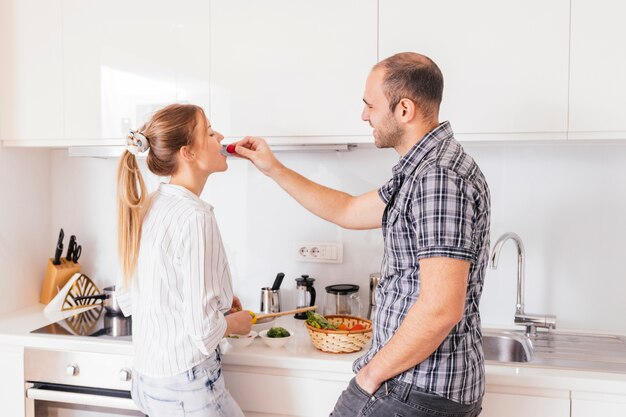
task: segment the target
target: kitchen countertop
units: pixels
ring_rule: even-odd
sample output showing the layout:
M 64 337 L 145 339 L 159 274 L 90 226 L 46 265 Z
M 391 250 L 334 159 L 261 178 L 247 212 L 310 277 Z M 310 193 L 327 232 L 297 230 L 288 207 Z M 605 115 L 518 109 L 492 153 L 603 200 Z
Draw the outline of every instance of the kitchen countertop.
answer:
M 223 362 L 225 366 L 270 368 L 278 370 L 311 371 L 340 374 L 346 377 L 352 374 L 352 362 L 361 355 L 363 351 L 350 354 L 335 354 L 325 353 L 315 349 L 311 343 L 303 321 L 288 316 L 277 318 L 273 323 L 295 331 L 295 336 L 284 348 L 268 348 L 259 337 L 250 346 L 243 348 L 234 348 L 227 344 L 227 340 L 222 341 Z M 565 369 L 553 369 L 486 361 L 486 380 L 488 385 L 555 389 L 626 395 L 626 374 L 620 373 L 595 372 Z M 43 314 L 43 305 L 38 304 L 0 316 L 0 346 L 26 347 L 58 350 L 81 351 L 126 355 L 132 355 L 132 344 L 128 341 L 111 338 L 96 338 L 61 335 L 31 334 L 30 331 L 49 324 L 49 320 Z

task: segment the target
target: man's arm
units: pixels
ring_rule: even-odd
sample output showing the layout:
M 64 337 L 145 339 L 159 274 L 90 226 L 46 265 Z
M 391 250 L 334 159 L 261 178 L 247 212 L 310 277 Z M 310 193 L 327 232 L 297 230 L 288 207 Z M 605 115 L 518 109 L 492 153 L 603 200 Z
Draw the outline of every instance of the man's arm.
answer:
M 380 228 L 382 224 L 382 217 L 385 205 L 375 190 L 369 192 L 359 196 L 355 196 L 317 184 L 281 164 L 275 157 L 263 139 L 252 137 L 247 137 L 236 143 L 236 153 L 251 161 L 259 170 L 272 179 L 305 208 L 317 216 L 345 228 L 352 229 L 369 229 Z
M 468 261 L 442 257 L 421 259 L 419 263 L 421 284 L 419 297 L 409 311 L 396 333 L 389 341 L 356 376 L 357 384 L 369 393 L 374 393 L 383 382 L 422 362 L 433 353 L 463 316 L 470 265 Z

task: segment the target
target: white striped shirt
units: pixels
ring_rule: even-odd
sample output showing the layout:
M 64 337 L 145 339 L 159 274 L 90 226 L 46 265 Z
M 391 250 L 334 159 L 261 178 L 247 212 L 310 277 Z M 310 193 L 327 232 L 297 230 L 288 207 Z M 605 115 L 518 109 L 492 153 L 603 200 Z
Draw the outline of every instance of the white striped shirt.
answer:
M 137 372 L 154 377 L 172 376 L 187 371 L 214 353 L 226 330 L 226 321 L 223 313 L 230 309 L 233 295 L 230 270 L 212 207 L 184 187 L 168 184 L 160 184 L 159 189 L 151 195 L 151 206 L 143 221 L 141 241 L 136 275 L 133 282 L 129 297 L 132 303 L 132 336 L 134 348 L 134 367 Z M 122 296 L 121 305 L 125 314 L 131 313 L 129 306 L 124 305 Z

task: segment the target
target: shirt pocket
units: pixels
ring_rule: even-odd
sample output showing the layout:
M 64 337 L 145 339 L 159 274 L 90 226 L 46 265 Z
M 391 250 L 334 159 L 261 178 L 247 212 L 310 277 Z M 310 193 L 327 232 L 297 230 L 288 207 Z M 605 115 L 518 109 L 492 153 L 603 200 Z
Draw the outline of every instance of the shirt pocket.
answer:
M 414 237 L 410 229 L 410 223 L 398 209 L 391 207 L 388 212 L 385 235 L 385 247 L 388 266 L 391 268 L 391 273 L 409 268 L 413 257 L 412 251 L 413 241 Z

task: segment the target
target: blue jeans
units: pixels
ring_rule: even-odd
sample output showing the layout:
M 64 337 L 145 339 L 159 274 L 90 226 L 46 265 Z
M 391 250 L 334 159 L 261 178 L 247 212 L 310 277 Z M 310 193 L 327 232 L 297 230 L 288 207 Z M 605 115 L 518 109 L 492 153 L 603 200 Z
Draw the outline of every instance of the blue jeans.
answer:
M 424 392 L 405 383 L 394 380 L 390 380 L 384 383 L 372 396 L 357 385 L 354 377 L 350 382 L 347 389 L 340 396 L 330 417 L 362 417 L 366 416 L 377 417 L 472 417 L 480 415 L 482 400 L 475 404 L 468 405 L 457 403 L 448 399 Z
M 244 414 L 226 389 L 224 383 L 224 379 L 221 375 L 221 366 L 218 354 L 211 356 L 204 362 L 181 374 L 169 377 L 157 378 L 145 376 L 133 371 L 131 395 L 135 403 L 142 412 L 152 417 L 244 417 Z

